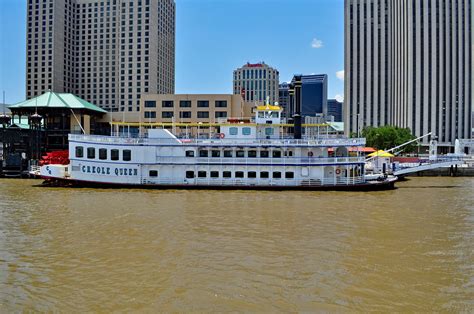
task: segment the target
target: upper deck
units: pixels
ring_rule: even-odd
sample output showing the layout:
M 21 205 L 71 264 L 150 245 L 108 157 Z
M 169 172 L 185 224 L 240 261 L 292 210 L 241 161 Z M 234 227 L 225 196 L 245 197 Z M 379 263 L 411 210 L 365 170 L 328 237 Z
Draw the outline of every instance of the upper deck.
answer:
M 143 146 L 212 146 L 218 147 L 225 146 L 230 147 L 234 146 L 257 147 L 342 147 L 346 146 L 359 147 L 365 146 L 366 142 L 366 138 L 322 138 L 294 139 L 290 138 L 270 139 L 239 139 L 229 138 L 215 139 L 211 138 L 207 139 L 185 138 L 157 138 L 139 137 L 117 136 L 80 135 L 76 134 L 69 134 L 69 141 L 93 144 L 112 145 Z

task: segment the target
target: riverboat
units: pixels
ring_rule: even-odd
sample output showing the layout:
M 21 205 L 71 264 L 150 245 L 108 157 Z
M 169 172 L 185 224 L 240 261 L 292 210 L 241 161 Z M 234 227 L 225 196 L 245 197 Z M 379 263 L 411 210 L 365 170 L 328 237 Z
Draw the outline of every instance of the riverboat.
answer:
M 396 180 L 395 176 L 380 176 L 370 181 L 365 175 L 365 157 L 356 151 L 356 155 L 348 153 L 350 148 L 365 147 L 366 141 L 362 138 L 339 138 L 324 136 L 289 138 L 283 136 L 281 120 L 282 109 L 277 105 L 264 105 L 255 107 L 255 117 L 251 119 L 227 119 L 219 127 L 219 132 L 210 138 L 180 138 L 165 128 L 147 129 L 143 136 L 131 136 L 123 133 L 112 136 L 104 136 L 69 134 L 69 159 L 67 164 L 48 164 L 32 171 L 33 174 L 41 176 L 46 183 L 71 186 L 113 187 L 227 189 L 290 189 L 313 190 L 369 190 L 392 189 Z

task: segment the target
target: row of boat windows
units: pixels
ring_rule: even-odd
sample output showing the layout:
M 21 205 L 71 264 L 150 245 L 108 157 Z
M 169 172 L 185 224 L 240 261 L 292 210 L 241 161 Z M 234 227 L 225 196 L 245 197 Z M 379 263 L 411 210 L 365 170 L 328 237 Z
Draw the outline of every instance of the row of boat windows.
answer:
M 109 150 L 105 148 L 99 148 L 97 153 L 97 149 L 93 147 L 87 147 L 85 151 L 83 146 L 76 146 L 75 151 L 75 158 L 84 158 L 85 152 L 87 159 L 96 159 L 97 155 L 99 160 L 107 160 L 110 154 L 110 160 L 115 161 L 120 161 L 118 160 L 127 161 L 131 161 L 131 150 L 127 150 L 111 149 Z M 119 158 L 121 154 L 121 159 Z
M 234 171 L 236 172 L 228 171 L 222 171 L 222 178 L 245 178 L 254 179 L 258 178 L 265 179 L 271 178 L 276 179 L 286 178 L 287 179 L 294 179 L 294 172 L 289 171 L 285 172 L 275 171 L 271 173 L 267 171 L 255 172 L 257 171 L 250 171 L 246 172 L 242 171 Z M 191 179 L 196 177 L 199 178 L 208 178 L 206 177 L 215 178 L 220 178 L 220 171 L 209 171 L 211 172 L 203 171 L 186 171 L 186 178 Z
M 205 158 L 209 157 L 220 158 L 222 154 L 224 158 L 234 158 L 232 157 L 241 158 L 255 158 L 259 155 L 260 158 L 269 158 L 271 153 L 272 158 L 282 158 L 282 151 L 278 150 L 268 151 L 261 150 L 258 155 L 257 150 L 251 150 L 247 151 L 243 150 L 236 150 L 234 155 L 234 150 L 224 150 L 223 153 L 219 150 L 198 150 L 199 157 Z M 195 157 L 195 151 L 189 149 L 186 153 L 186 157 Z M 284 155 L 289 157 L 293 157 L 293 151 L 285 151 Z

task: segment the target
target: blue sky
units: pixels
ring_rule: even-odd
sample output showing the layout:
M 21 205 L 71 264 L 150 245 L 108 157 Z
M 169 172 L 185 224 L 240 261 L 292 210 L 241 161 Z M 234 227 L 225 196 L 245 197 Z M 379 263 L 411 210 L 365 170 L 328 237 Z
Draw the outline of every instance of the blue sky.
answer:
M 329 90 L 328 97 L 332 98 L 338 95 L 343 95 L 343 81 L 337 78 L 336 73 L 344 69 L 344 31 L 343 0 L 176 0 L 177 9 L 176 42 L 176 93 L 232 93 L 232 71 L 247 62 L 255 63 L 263 61 L 280 71 L 280 81 L 289 81 L 294 74 L 318 74 L 325 73 L 329 75 Z M 25 34 L 26 0 L 0 0 L 0 91 L 6 90 L 6 103 L 14 103 L 25 99 Z

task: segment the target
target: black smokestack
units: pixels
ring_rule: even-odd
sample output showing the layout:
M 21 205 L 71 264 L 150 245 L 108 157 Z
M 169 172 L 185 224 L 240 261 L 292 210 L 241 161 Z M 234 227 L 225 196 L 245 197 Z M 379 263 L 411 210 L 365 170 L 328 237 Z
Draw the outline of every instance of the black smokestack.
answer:
M 294 138 L 297 139 L 301 139 L 302 137 L 302 128 L 301 105 L 301 90 L 302 84 L 301 79 L 301 75 L 295 75 L 293 81 L 295 82 L 292 82 L 294 87 L 294 113 L 293 117 L 294 125 Z

